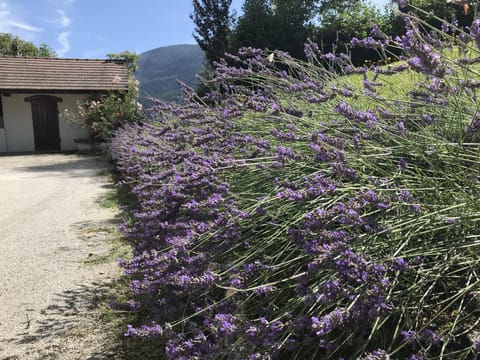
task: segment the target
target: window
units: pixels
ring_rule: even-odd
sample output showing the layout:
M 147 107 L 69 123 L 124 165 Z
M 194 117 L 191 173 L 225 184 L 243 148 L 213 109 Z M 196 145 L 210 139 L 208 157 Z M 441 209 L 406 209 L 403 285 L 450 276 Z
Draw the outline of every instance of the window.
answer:
M 2 100 L 2 96 L 0 93 L 0 129 L 3 128 L 4 128 L 3 111 Z

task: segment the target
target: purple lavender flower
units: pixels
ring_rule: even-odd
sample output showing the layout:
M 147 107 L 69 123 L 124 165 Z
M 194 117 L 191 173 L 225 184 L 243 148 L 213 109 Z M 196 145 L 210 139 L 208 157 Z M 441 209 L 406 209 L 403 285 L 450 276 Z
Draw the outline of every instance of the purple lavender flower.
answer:
M 472 347 L 473 352 L 476 354 L 480 353 L 480 337 L 476 338 L 473 342 Z
M 355 37 L 353 37 L 350 42 L 350 43 L 353 47 L 358 47 L 374 49 L 384 49 L 386 45 L 386 43 L 385 42 L 381 40 L 377 40 L 371 37 L 368 37 L 360 40 Z
M 313 42 L 309 39 L 307 39 L 307 41 L 304 46 L 304 51 L 307 58 L 307 59 L 311 60 L 315 58 L 318 53 L 319 55 L 320 51 L 318 44 Z
M 132 337 L 138 335 L 138 331 L 132 325 L 128 324 L 127 326 L 127 330 L 124 334 L 124 336 L 128 337 Z
M 237 330 L 237 326 L 234 321 L 234 316 L 231 314 L 215 314 L 213 322 L 209 323 L 210 328 L 215 332 L 219 332 L 223 334 L 229 335 L 233 335 Z
M 358 358 L 358 360 L 389 360 L 391 359 L 387 352 L 383 350 L 379 349 L 376 350 L 363 355 L 362 357 Z
M 441 215 L 441 217 L 440 217 L 442 221 L 446 222 L 448 224 L 453 225 L 457 223 L 455 222 L 457 222 L 455 218 L 444 216 L 446 215 Z
M 467 126 L 466 130 L 465 131 L 467 135 L 471 136 L 475 134 L 480 133 L 480 112 L 476 112 L 473 118 Z
M 399 160 L 399 164 L 398 166 L 399 170 L 403 171 L 407 169 L 408 168 L 408 164 L 406 160 L 402 158 Z
M 239 278 L 235 277 L 236 278 L 232 278 L 230 282 L 231 286 L 236 288 L 240 288 L 242 286 L 242 282 Z
M 337 328 L 341 327 L 348 316 L 348 312 L 342 308 L 336 308 L 331 312 L 325 315 L 320 318 L 316 317 L 311 317 L 311 326 L 317 336 L 323 336 Z
M 392 263 L 392 269 L 400 271 L 406 270 L 409 268 L 409 264 L 402 258 L 396 258 Z
M 409 342 L 407 343 L 412 343 L 415 341 L 416 333 L 414 330 L 404 330 L 399 334 L 401 334 L 405 341 Z
M 266 285 L 262 286 L 260 286 L 254 289 L 254 293 L 259 294 L 264 294 L 269 293 L 275 291 L 275 287 Z
M 278 113 L 281 109 L 280 105 L 278 103 L 274 102 L 275 103 L 272 103 L 271 107 L 272 111 L 276 114 L 278 114 Z
M 437 332 L 427 328 L 428 329 L 423 330 L 420 335 L 422 340 L 428 345 L 426 346 L 433 345 L 437 345 L 441 343 L 442 339 L 441 335 L 437 333 Z
M 336 55 L 332 53 L 328 53 L 326 54 L 321 56 L 322 58 L 327 60 L 330 61 L 335 61 L 337 57 L 336 56 Z
M 474 19 L 470 28 L 470 35 L 473 39 L 477 48 L 480 49 L 480 18 L 476 18 L 478 19 Z
M 422 354 L 416 353 L 417 354 L 412 354 L 408 356 L 405 360 L 425 360 L 425 358 Z
M 300 83 L 293 83 L 292 85 L 291 83 L 289 90 L 293 92 L 298 92 L 303 90 L 303 85 Z
M 428 125 L 432 124 L 433 123 L 433 119 L 431 115 L 427 114 L 423 114 L 422 116 L 422 120 Z

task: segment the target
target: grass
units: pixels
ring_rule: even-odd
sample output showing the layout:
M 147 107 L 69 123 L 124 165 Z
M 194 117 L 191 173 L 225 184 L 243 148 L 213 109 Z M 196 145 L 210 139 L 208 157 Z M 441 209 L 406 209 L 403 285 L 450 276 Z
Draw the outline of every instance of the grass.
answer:
M 111 354 L 112 359 L 136 360 L 159 360 L 164 359 L 164 354 L 159 350 L 158 339 L 147 339 L 135 340 L 125 337 L 124 333 L 128 324 L 136 324 L 141 323 L 143 314 L 129 311 L 126 307 L 131 296 L 129 288 L 129 276 L 119 276 L 104 285 L 104 289 L 96 295 L 95 302 L 101 323 L 112 336 L 106 347 L 106 351 Z M 110 247 L 107 253 L 99 254 L 92 254 L 83 262 L 88 266 L 94 266 L 110 264 L 120 259 L 128 259 L 132 258 L 131 246 L 115 226 L 92 227 L 83 230 L 83 235 L 93 237 L 105 235 Z M 117 210 L 132 203 L 132 198 L 125 188 L 119 188 L 107 192 L 99 204 L 102 208 Z M 110 176 L 115 179 L 116 174 L 112 172 Z M 111 306 L 112 302 L 117 305 Z
M 119 203 L 121 203 L 120 195 L 118 190 L 110 190 L 110 191 L 106 193 L 100 204 L 101 208 L 106 208 L 117 209 L 119 205 Z
M 89 254 L 88 258 L 84 262 L 85 264 L 93 266 L 111 263 L 116 261 L 120 258 L 125 259 L 131 257 L 131 248 L 123 238 L 116 228 L 108 228 L 108 243 L 110 244 L 110 248 L 107 253 L 97 254 Z M 96 231 L 94 236 L 99 235 Z M 102 232 L 104 231 L 100 230 Z

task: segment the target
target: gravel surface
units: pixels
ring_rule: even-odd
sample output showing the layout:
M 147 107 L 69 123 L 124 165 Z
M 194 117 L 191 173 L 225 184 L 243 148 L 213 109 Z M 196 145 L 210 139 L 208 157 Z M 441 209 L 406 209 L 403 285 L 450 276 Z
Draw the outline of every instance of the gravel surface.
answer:
M 95 310 L 109 280 L 118 276 L 119 271 L 114 261 L 93 265 L 88 263 L 88 259 L 97 258 L 108 253 L 110 249 L 108 239 L 116 225 L 115 210 L 99 207 L 103 195 L 112 188 L 103 172 L 104 166 L 101 160 L 90 156 L 55 154 L 43 155 L 0 156 L 0 359 L 98 359 L 109 358 L 114 354 L 102 353 L 102 347 L 107 341 L 108 335 L 99 327 L 98 314 Z

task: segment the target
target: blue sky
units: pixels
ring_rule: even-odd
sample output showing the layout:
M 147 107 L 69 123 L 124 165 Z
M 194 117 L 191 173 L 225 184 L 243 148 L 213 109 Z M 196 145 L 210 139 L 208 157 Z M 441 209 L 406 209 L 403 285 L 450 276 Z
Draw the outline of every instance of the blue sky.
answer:
M 188 16 L 193 10 L 191 0 L 0 0 L 0 32 L 8 32 L 37 44 L 45 43 L 54 49 L 60 57 L 79 58 L 105 58 L 106 54 L 126 50 L 141 53 L 157 47 L 176 44 L 191 44 L 196 43 L 192 36 L 194 25 Z M 239 13 L 243 2 L 242 0 L 233 0 L 232 6 Z M 388 0 L 373 0 L 378 5 L 384 5 Z

